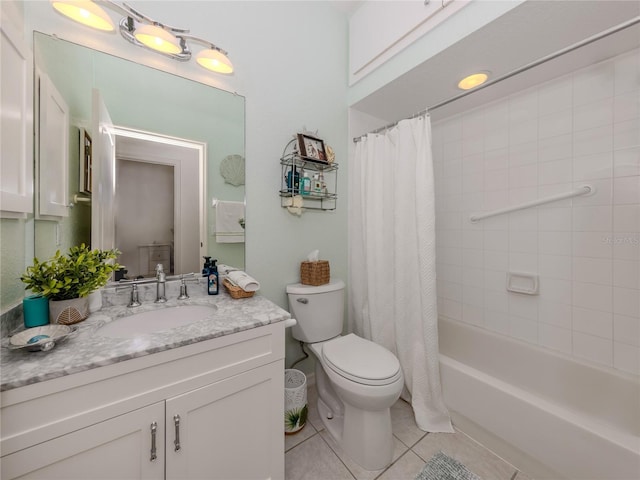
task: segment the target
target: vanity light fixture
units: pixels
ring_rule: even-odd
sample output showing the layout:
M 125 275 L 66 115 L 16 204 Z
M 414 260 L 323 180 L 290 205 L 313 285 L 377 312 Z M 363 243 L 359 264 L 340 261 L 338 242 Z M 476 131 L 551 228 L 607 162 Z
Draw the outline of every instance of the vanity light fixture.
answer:
M 157 25 L 144 24 L 137 27 L 133 34 L 136 40 L 148 47 L 161 53 L 176 54 L 181 52 L 182 50 L 180 42 L 172 33 Z
M 478 72 L 480 73 L 475 73 L 468 76 L 459 81 L 458 88 L 465 90 L 469 90 L 474 88 L 486 82 L 489 76 L 489 72 Z
M 196 60 L 202 67 L 215 72 L 226 74 L 233 73 L 233 67 L 226 54 L 226 53 L 214 45 L 211 45 L 210 48 L 201 50 L 196 56 Z
M 100 6 L 89 0 L 50 0 L 54 9 L 75 21 L 93 28 L 104 31 L 111 31 L 115 30 L 114 24 L 109 16 Z
M 233 73 L 234 69 L 227 52 L 208 41 L 189 34 L 189 30 L 169 26 L 156 21 L 141 13 L 125 3 L 117 4 L 111 0 L 50 0 L 51 4 L 57 11 L 74 20 L 97 29 L 108 31 L 114 30 L 113 22 L 109 16 L 100 6 L 101 5 L 124 16 L 119 23 L 119 29 L 123 38 L 134 44 L 154 51 L 179 61 L 190 61 L 192 53 L 189 43 L 202 44 L 205 48 L 198 52 L 196 56 L 196 62 L 204 68 L 217 73 L 228 74 Z M 102 19 L 102 22 L 89 22 L 84 19 L 95 16 Z M 110 28 L 104 28 L 105 25 L 110 25 Z

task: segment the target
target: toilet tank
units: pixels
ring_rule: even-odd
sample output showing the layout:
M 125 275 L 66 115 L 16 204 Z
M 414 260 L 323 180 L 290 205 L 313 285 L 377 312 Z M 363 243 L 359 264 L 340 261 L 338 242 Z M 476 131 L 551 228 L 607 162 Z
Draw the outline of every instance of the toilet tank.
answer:
M 345 285 L 342 280 L 334 280 L 327 284 L 319 286 L 315 286 L 299 284 L 288 285 L 286 289 L 289 301 L 289 310 L 293 318 L 297 319 L 297 324 L 292 327 L 292 336 L 296 339 L 308 343 L 320 342 L 342 334 L 344 311 L 344 291 Z

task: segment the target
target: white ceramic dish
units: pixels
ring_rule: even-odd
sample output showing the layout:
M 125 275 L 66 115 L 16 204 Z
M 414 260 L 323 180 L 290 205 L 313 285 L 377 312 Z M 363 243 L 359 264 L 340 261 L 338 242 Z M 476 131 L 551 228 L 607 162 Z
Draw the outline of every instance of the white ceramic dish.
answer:
M 9 340 L 9 349 L 25 349 L 28 351 L 47 351 L 53 349 L 56 343 L 61 341 L 71 334 L 77 331 L 77 326 L 70 326 L 54 324 L 52 325 L 46 325 L 27 329 L 12 336 Z

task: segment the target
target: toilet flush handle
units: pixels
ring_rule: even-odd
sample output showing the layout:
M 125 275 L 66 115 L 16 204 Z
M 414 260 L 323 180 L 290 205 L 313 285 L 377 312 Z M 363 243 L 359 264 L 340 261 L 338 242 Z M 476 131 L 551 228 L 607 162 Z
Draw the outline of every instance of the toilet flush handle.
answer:
M 308 303 L 308 299 L 306 298 L 299 298 L 298 297 L 297 302 L 304 304 L 307 304 Z

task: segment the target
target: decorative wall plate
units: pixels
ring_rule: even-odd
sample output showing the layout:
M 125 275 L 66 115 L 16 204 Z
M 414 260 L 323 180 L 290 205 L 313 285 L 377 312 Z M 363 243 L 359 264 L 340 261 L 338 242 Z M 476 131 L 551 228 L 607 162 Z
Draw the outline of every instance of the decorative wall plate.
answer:
M 245 185 L 245 159 L 241 155 L 235 154 L 225 156 L 220 165 L 220 172 L 226 183 L 236 186 Z

